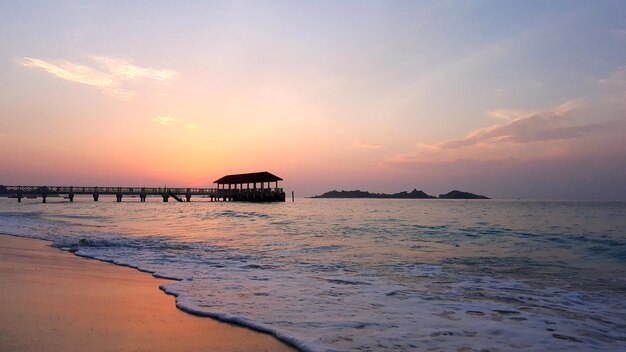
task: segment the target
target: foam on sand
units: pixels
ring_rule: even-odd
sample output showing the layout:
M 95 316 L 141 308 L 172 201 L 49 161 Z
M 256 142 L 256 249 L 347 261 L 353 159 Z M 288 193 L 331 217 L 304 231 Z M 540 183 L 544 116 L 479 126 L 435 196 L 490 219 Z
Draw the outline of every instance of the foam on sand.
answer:
M 278 206 L 221 203 L 157 204 L 107 203 L 65 204 L 61 207 L 11 203 L 3 213 L 0 200 L 0 226 L 3 231 L 46 238 L 76 254 L 134 268 L 177 281 L 162 284 L 160 289 L 176 297 L 176 306 L 190 313 L 211 317 L 268 332 L 306 351 L 428 350 L 570 350 L 574 351 L 623 350 L 626 345 L 623 264 L 626 256 L 623 232 L 626 210 L 624 204 L 601 203 L 499 202 L 392 202 L 303 200 L 295 205 L 288 203 Z
M 50 247 L 45 242 L 10 236 L 0 235 L 0 323 L 0 351 L 110 351 L 133 350 L 168 351 L 191 350 L 248 351 L 294 351 L 270 336 L 258 333 L 242 328 L 192 316 L 176 309 L 171 299 L 156 288 L 170 281 L 157 279 L 136 271 L 91 260 L 82 259 Z

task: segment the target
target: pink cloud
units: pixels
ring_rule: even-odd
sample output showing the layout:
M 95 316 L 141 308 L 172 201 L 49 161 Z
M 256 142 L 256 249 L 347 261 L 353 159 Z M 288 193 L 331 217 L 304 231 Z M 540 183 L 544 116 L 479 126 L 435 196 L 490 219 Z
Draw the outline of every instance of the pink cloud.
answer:
M 98 56 L 89 56 L 91 64 L 84 64 L 62 60 L 49 60 L 27 57 L 17 59 L 18 63 L 25 67 L 44 71 L 58 78 L 77 83 L 97 88 L 104 94 L 126 100 L 133 96 L 136 92 L 132 89 L 133 85 L 147 81 L 167 83 L 176 77 L 177 73 L 171 70 L 142 67 L 134 64 L 130 60 Z
M 575 124 L 572 120 L 572 112 L 579 108 L 579 103 L 575 101 L 569 101 L 554 109 L 524 114 L 516 111 L 497 110 L 488 114 L 509 120 L 507 122 L 471 131 L 466 137 L 459 139 L 446 141 L 436 144 L 443 149 L 452 149 L 472 146 L 480 144 L 487 144 L 514 143 L 521 144 L 544 141 L 554 141 L 578 138 L 603 126 L 602 124 Z
M 612 88 L 622 89 L 626 89 L 626 66 L 621 66 L 616 69 L 611 73 L 609 77 L 598 80 L 597 83 L 602 86 Z
M 373 144 L 356 142 L 352 144 L 352 147 L 356 149 L 378 149 L 384 147 L 384 145 L 380 144 Z

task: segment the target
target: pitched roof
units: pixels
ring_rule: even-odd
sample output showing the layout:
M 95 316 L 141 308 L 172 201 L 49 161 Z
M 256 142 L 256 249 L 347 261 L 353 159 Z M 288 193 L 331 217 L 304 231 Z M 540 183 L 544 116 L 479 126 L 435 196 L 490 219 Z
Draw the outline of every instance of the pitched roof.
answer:
M 219 184 L 239 184 L 261 182 L 269 182 L 282 181 L 283 179 L 266 171 L 262 172 L 239 174 L 227 175 L 213 182 Z

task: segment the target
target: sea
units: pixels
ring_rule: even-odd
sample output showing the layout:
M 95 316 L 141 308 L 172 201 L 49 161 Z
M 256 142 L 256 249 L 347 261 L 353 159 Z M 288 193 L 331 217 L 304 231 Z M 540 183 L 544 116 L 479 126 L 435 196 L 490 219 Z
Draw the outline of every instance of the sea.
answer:
M 294 202 L 268 203 L 211 202 L 197 197 L 189 203 L 164 203 L 155 198 L 143 203 L 131 197 L 120 203 L 102 196 L 98 203 L 78 196 L 74 202 L 50 197 L 45 205 L 40 200 L 0 198 L 0 233 L 50 240 L 55 247 L 86 257 L 135 268 L 173 281 L 160 287 L 166 293 L 176 296 L 176 305 L 182 310 L 267 332 L 304 351 L 626 351 L 626 202 L 487 200 L 298 199 Z

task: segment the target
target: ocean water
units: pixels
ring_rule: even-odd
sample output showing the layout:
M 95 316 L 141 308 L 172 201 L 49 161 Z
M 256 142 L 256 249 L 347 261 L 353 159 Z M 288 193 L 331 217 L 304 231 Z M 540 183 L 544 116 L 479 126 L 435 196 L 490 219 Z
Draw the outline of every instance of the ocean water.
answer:
M 119 204 L 106 197 L 97 203 L 78 197 L 74 203 L 52 199 L 45 205 L 36 200 L 0 199 L 0 233 L 53 240 L 55 246 L 89 257 L 133 267 L 178 281 L 161 286 L 166 293 L 176 295 L 178 308 L 269 332 L 305 351 L 526 351 L 549 350 L 584 351 L 626 351 L 626 203 L 526 201 L 396 200 L 359 200 L 297 199 L 295 203 L 260 204 L 195 202 L 187 203 L 161 203 L 156 198 L 144 204 L 132 199 Z

